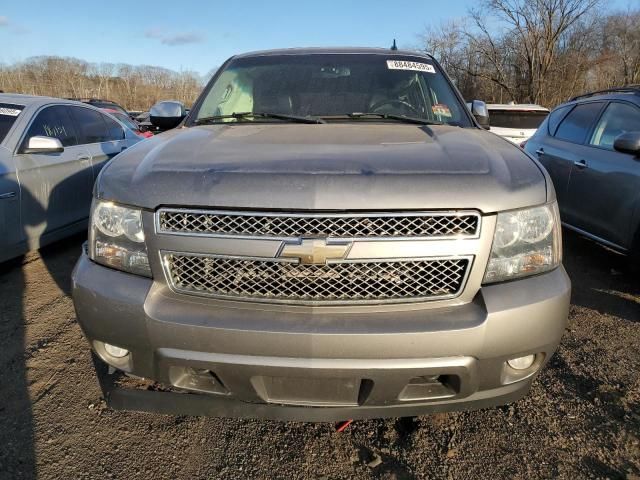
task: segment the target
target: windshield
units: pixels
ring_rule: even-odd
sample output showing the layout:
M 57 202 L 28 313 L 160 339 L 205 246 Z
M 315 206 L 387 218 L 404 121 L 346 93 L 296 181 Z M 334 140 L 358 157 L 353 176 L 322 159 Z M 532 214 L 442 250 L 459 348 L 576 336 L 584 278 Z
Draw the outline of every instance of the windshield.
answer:
M 537 129 L 547 116 L 549 112 L 541 111 L 529 111 L 497 110 L 489 109 L 490 121 L 490 125 L 493 127 L 520 129 Z
M 11 128 L 21 111 L 23 110 L 24 106 L 11 104 L 0 103 L 0 143 L 2 142 Z
M 244 112 L 265 113 L 346 121 L 389 121 L 390 117 L 370 116 L 347 116 L 356 113 L 370 113 L 396 115 L 461 126 L 472 126 L 471 122 L 446 78 L 428 58 L 393 55 L 363 54 L 294 54 L 290 55 L 270 55 L 240 58 L 231 61 L 208 89 L 194 117 L 195 121 Z M 277 122 L 283 119 L 245 115 L 241 117 L 219 118 L 220 122 Z

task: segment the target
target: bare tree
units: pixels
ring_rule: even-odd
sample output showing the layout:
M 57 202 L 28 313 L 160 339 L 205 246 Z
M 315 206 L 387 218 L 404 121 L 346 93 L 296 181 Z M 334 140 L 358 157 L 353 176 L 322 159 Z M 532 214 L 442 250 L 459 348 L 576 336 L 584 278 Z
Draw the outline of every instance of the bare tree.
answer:
M 640 82 L 640 31 L 637 27 L 640 21 L 640 8 L 619 13 L 602 11 L 600 0 L 483 0 L 479 7 L 470 11 L 467 18 L 429 27 L 422 36 L 420 49 L 434 54 L 441 62 L 466 98 L 483 98 L 493 101 L 531 102 L 552 106 L 576 94 L 589 90 Z
M 556 63 L 558 55 L 558 47 L 562 39 L 579 20 L 598 5 L 601 0 L 485 0 L 481 7 L 471 12 L 471 17 L 480 35 L 477 41 L 470 32 L 471 43 L 478 55 L 482 56 L 494 67 L 485 74 L 505 89 L 514 100 L 522 100 L 538 103 L 544 93 L 547 77 Z M 498 25 L 503 25 L 496 35 L 496 20 Z
M 617 66 L 622 77 L 622 83 L 629 84 L 640 83 L 640 11 L 629 11 L 608 17 L 603 29 L 604 45 L 605 50 L 609 52 L 614 52 L 613 56 L 616 60 Z

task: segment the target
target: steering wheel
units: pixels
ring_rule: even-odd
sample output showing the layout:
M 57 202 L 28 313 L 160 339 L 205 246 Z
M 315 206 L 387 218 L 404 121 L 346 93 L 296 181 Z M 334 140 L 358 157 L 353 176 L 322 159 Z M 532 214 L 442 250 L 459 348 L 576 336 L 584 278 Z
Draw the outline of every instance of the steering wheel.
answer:
M 398 105 L 405 108 L 409 109 L 412 114 L 419 116 L 420 114 L 418 110 L 414 106 L 407 102 L 399 99 L 387 99 L 379 102 L 375 104 L 370 107 L 371 112 L 379 113 L 376 111 L 381 107 L 387 105 Z

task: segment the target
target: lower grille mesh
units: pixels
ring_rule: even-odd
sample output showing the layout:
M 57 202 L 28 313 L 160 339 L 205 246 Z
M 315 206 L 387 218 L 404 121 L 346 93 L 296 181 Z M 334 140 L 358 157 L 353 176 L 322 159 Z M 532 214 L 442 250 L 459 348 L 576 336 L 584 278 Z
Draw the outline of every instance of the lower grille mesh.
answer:
M 312 265 L 257 259 L 239 259 L 235 258 L 171 253 L 165 255 L 168 279 L 177 292 L 224 297 L 252 298 L 258 300 L 301 302 L 353 302 L 430 299 L 454 296 L 460 292 L 469 266 L 469 258 L 441 259 L 418 259 L 410 261 L 388 261 L 346 262 Z

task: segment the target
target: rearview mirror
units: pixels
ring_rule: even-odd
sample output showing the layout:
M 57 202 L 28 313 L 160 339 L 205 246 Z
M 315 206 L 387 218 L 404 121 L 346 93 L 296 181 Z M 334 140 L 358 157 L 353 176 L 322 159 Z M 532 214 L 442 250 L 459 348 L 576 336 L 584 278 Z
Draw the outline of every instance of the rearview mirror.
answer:
M 175 101 L 162 101 L 155 104 L 150 110 L 150 122 L 161 130 L 168 130 L 177 127 L 186 115 L 186 108 L 181 102 Z
M 59 139 L 54 137 L 40 136 L 34 136 L 29 138 L 27 145 L 24 149 L 22 153 L 56 153 L 63 152 L 64 148 L 62 144 Z
M 470 108 L 472 114 L 480 126 L 485 129 L 488 130 L 490 127 L 489 115 L 487 107 L 484 101 L 478 100 L 472 100 Z
M 616 137 L 614 141 L 614 149 L 621 152 L 625 153 L 629 153 L 633 154 L 640 155 L 640 131 L 636 131 L 630 132 L 623 133 Z

